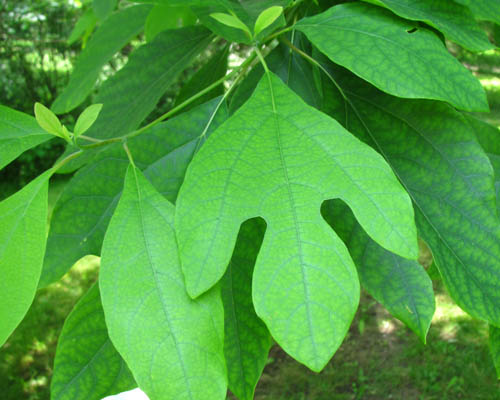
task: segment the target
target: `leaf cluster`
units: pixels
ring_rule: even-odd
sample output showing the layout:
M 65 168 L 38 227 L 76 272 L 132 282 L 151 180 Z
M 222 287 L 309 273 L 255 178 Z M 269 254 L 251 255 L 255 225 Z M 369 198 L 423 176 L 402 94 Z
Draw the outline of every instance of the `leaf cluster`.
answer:
M 241 399 L 251 399 L 273 342 L 313 371 L 321 371 L 343 342 L 358 306 L 362 287 L 425 342 L 435 308 L 432 281 L 418 261 L 420 239 L 431 249 L 434 264 L 454 301 L 471 316 L 489 322 L 492 357 L 500 369 L 500 139 L 498 129 L 479 120 L 476 113 L 490 110 L 479 80 L 448 52 L 445 39 L 477 53 L 495 48 L 477 21 L 487 19 L 500 25 L 499 0 L 458 1 L 406 0 L 335 1 L 137 0 L 129 2 L 94 0 L 75 28 L 73 36 L 86 41 L 67 86 L 50 108 L 35 103 L 35 118 L 1 105 L 0 110 L 0 167 L 54 135 L 69 142 L 65 157 L 21 190 L 0 203 L 0 343 L 4 343 L 26 313 L 37 289 L 56 281 L 84 254 L 101 255 L 99 279 L 68 316 L 59 341 L 51 390 L 54 399 L 97 399 L 138 385 L 152 399 L 226 399 L 228 389 Z M 56 117 L 77 108 L 89 95 L 104 64 L 144 29 L 146 39 L 130 56 L 125 66 L 103 83 L 92 105 L 83 111 L 71 132 Z M 151 122 L 143 123 L 168 88 L 195 59 L 215 42 L 218 49 L 183 88 L 171 109 Z M 48 179 L 57 172 L 75 172 L 57 202 L 46 236 Z M 249 51 L 238 66 L 227 67 L 235 43 Z

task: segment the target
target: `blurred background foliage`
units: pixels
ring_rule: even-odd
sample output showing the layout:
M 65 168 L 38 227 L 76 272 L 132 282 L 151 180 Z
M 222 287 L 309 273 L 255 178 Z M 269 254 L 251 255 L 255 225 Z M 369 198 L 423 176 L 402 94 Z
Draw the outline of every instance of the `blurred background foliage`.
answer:
M 363 294 L 358 313 L 346 339 L 330 364 L 319 374 L 313 373 L 289 358 L 279 347 L 274 347 L 256 393 L 256 399 L 278 400 L 383 399 L 500 399 L 500 389 L 488 351 L 487 325 L 464 314 L 450 299 L 433 269 L 430 253 L 424 253 L 421 262 L 427 268 L 433 280 L 437 298 L 437 310 L 425 345 L 401 323 L 367 295 Z M 89 11 L 92 1 L 62 0 L 0 0 L 0 103 L 32 115 L 33 105 L 37 101 L 49 106 L 68 82 L 73 63 L 84 44 L 89 31 L 81 31 L 68 42 L 77 21 Z M 53 361 L 58 337 L 64 320 L 78 299 L 97 278 L 99 261 L 98 257 L 88 256 L 77 263 L 63 279 L 39 291 L 27 316 L 0 351 L 0 398 L 7 400 L 48 400 Z M 17 190 L 50 166 L 65 149 L 62 140 L 54 139 L 25 153 L 0 172 L 0 199 Z M 449 49 L 482 81 L 493 112 L 479 116 L 500 127 L 500 52 L 496 50 L 474 55 L 448 42 Z M 183 85 L 222 44 L 218 43 L 208 50 L 165 94 L 148 120 L 153 119 L 173 106 L 175 97 Z M 104 68 L 96 87 L 125 63 L 130 52 L 145 39 L 141 36 L 115 56 Z M 59 176 L 52 180 L 48 206 L 53 207 L 68 178 Z M 92 95 L 81 106 L 63 117 L 63 123 L 70 127 L 74 124 L 75 118 L 92 100 Z M 500 28 L 492 24 L 483 23 L 491 41 L 500 46 Z M 245 49 L 233 46 L 230 52 L 230 64 L 236 62 Z

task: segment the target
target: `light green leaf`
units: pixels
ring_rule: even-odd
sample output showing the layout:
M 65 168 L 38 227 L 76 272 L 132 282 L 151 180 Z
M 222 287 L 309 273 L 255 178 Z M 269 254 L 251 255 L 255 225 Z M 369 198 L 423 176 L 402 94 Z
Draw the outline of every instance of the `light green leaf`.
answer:
M 468 6 L 472 12 L 479 20 L 483 20 L 495 22 L 500 25 L 500 0 L 454 0 L 458 3 Z
M 361 285 L 395 317 L 399 319 L 418 335 L 424 344 L 435 309 L 435 302 L 432 282 L 425 270 L 417 261 L 405 259 L 382 248 L 372 240 L 368 236 L 356 221 L 352 213 L 346 205 L 339 201 L 328 201 L 323 205 L 322 212 L 325 218 L 336 231 L 346 244 L 357 268 Z
M 337 105 L 331 104 L 331 112 L 355 134 L 383 154 L 413 199 L 419 233 L 430 248 L 436 265 L 454 301 L 471 315 L 500 325 L 500 225 L 497 218 L 493 170 L 488 158 L 475 138 L 474 132 L 462 115 L 446 104 L 433 101 L 404 100 L 385 95 L 369 85 L 344 71 L 335 68 L 333 73 L 349 99 L 347 105 L 339 95 Z M 335 92 L 331 86 L 327 91 Z
M 230 262 L 221 283 L 225 317 L 224 351 L 228 371 L 229 389 L 236 395 L 239 400 L 252 400 L 257 383 L 267 362 L 269 350 L 273 341 L 266 326 L 256 315 L 252 301 L 252 278 L 254 265 L 261 245 L 266 226 L 263 220 L 253 219 L 243 224 L 239 233 L 235 249 Z
M 131 54 L 127 64 L 119 71 L 103 83 L 95 102 L 103 104 L 103 108 L 98 118 L 88 132 L 89 136 L 99 138 L 109 138 L 123 135 L 136 129 L 148 114 L 153 111 L 158 101 L 168 88 L 175 81 L 178 76 L 208 44 L 211 38 L 208 29 L 198 26 L 160 32 L 153 41 L 140 47 Z
M 188 400 L 226 399 L 227 381 L 223 350 L 224 318 L 220 292 L 218 287 L 196 300 L 190 299 L 185 290 L 177 249 L 177 244 L 174 229 L 174 206 L 158 193 L 137 168 L 130 166 L 127 171 L 123 192 L 104 239 L 100 275 L 99 279 L 103 305 L 110 336 L 114 344 L 131 369 L 140 388 L 145 391 L 151 400 Z
M 88 254 L 99 255 L 104 235 L 110 219 L 118 201 L 123 185 L 123 179 L 129 162 L 120 142 L 97 154 L 91 162 L 75 174 L 65 187 L 55 206 L 52 217 L 44 266 L 40 282 L 41 288 L 58 279 L 78 260 Z M 228 117 L 226 108 L 223 104 L 213 118 L 219 99 L 214 100 L 158 125 L 142 135 L 128 140 L 128 145 L 134 156 L 136 165 L 142 169 L 157 189 L 171 201 L 175 201 L 178 190 L 183 180 L 185 171 L 194 153 L 215 128 Z M 200 137 L 206 127 L 207 131 L 204 137 Z
M 283 7 L 279 6 L 273 6 L 261 12 L 256 21 L 254 27 L 254 34 L 255 36 L 259 35 L 262 31 L 268 27 L 277 20 L 283 12 Z
M 145 28 L 145 35 L 148 42 L 152 41 L 157 34 L 164 30 L 171 29 L 176 29 L 182 27 L 190 26 L 196 24 L 197 18 L 188 6 L 170 6 L 156 5 L 151 11 L 146 21 Z
M 0 105 L 0 169 L 7 165 L 25 151 L 52 138 L 52 135 L 47 134 L 44 130 L 42 130 L 36 121 L 32 116 L 23 113 L 7 107 Z
M 41 271 L 45 249 L 46 239 L 48 180 L 54 171 L 50 170 L 45 172 L 22 189 L 0 203 L 0 326 L 0 346 L 4 344 L 7 339 L 24 317 L 33 301 Z
M 78 137 L 90 128 L 97 118 L 102 108 L 102 104 L 94 104 L 87 107 L 79 116 L 75 125 L 74 132 L 75 136 Z
M 99 20 L 103 20 L 107 18 L 113 11 L 116 7 L 118 0 L 93 0 L 92 3 L 92 7 L 94 11 L 95 14 Z
M 210 16 L 219 22 L 227 26 L 236 28 L 245 32 L 250 36 L 248 37 L 253 37 L 249 29 L 237 16 L 223 13 L 211 13 Z
M 492 325 L 489 325 L 489 341 L 490 351 L 496 370 L 498 379 L 500 379 L 500 329 Z
M 434 27 L 439 30 L 449 39 L 472 51 L 484 51 L 495 47 L 490 43 L 486 34 L 479 26 L 475 20 L 473 15 L 468 8 L 453 1 L 433 0 L 376 0 L 374 4 L 380 4 L 388 8 L 398 15 L 411 20 L 422 21 Z M 374 0 L 365 0 L 371 2 Z
M 269 72 L 261 81 L 250 99 L 212 135 L 191 162 L 177 200 L 176 223 L 180 253 L 188 292 L 191 296 L 198 296 L 216 283 L 223 275 L 231 257 L 240 225 L 245 220 L 259 216 L 267 221 L 267 231 L 256 264 L 253 283 L 253 298 L 257 314 L 262 318 L 277 341 L 289 354 L 315 371 L 321 370 L 339 346 L 346 333 L 358 304 L 359 285 L 354 266 L 344 244 L 321 217 L 320 206 L 325 199 L 340 197 L 350 204 L 357 218 L 371 236 L 386 247 L 404 256 L 416 258 L 418 253 L 411 201 L 379 154 L 356 139 L 332 119 L 306 104 L 277 77 Z
M 51 383 L 51 400 L 99 400 L 107 396 L 131 389 L 137 386 L 129 369 L 112 344 L 108 334 L 101 302 L 98 285 L 94 284 L 89 290 L 79 301 L 66 319 L 58 341 L 54 364 L 54 372 Z
M 343 66 L 387 93 L 406 98 L 426 98 L 447 101 L 458 108 L 473 111 L 489 111 L 485 93 L 479 81 L 449 53 L 437 36 L 427 29 L 418 27 L 413 23 L 399 18 L 383 8 L 358 2 L 335 6 L 318 15 L 303 19 L 296 24 L 297 29 L 305 33 L 311 42 L 334 62 Z
M 128 7 L 112 15 L 105 20 L 89 41 L 75 63 L 68 85 L 56 99 L 52 105 L 52 110 L 58 114 L 67 113 L 82 103 L 91 92 L 102 68 L 113 56 L 117 52 L 124 46 L 143 29 L 145 19 L 151 9 L 150 5 L 136 5 L 138 6 Z
M 34 108 L 35 117 L 38 124 L 42 129 L 51 134 L 60 137 L 64 138 L 63 128 L 57 116 L 49 109 L 40 103 L 36 102 Z
M 182 87 L 179 93 L 176 97 L 174 105 L 178 105 L 196 94 L 200 91 L 219 79 L 225 76 L 227 71 L 229 50 L 229 46 L 225 46 L 224 48 L 214 54 L 203 67 L 198 70 Z M 220 83 L 220 85 L 191 103 L 183 110 L 189 110 L 196 106 L 204 103 L 212 99 L 217 96 L 224 94 L 224 85 Z

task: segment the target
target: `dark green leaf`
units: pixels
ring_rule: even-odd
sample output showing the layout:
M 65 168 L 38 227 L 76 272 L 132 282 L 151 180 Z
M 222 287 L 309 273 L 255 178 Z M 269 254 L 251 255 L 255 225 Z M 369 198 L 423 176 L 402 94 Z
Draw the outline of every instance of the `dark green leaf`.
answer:
M 265 325 L 256 315 L 252 301 L 252 278 L 254 265 L 261 245 L 266 226 L 263 220 L 253 219 L 243 224 L 241 228 L 233 255 L 221 283 L 225 317 L 224 350 L 228 372 L 229 388 L 240 400 L 252 400 L 257 383 L 267 362 L 268 354 L 272 341 L 268 330 Z
M 102 68 L 112 57 L 112 56 L 124 46 L 143 29 L 144 22 L 151 7 L 143 5 L 134 6 L 126 8 L 112 15 L 107 19 L 102 24 L 92 37 L 78 58 L 75 65 L 67 87 L 63 91 L 56 99 L 52 105 L 52 109 L 55 113 L 60 114 L 68 112 L 80 105 L 91 92 Z
M 345 71 L 335 70 L 334 74 L 343 88 L 348 100 L 347 105 L 339 95 L 337 105 L 331 104 L 333 114 L 343 121 L 345 126 L 384 155 L 412 198 L 416 212 L 416 222 L 421 236 L 432 250 L 435 262 L 451 295 L 457 304 L 472 315 L 496 324 L 500 323 L 500 225 L 497 218 L 492 167 L 486 155 L 478 143 L 470 126 L 462 116 L 447 104 L 431 101 L 404 100 L 385 95 Z
M 315 371 L 322 369 L 343 340 L 356 309 L 359 297 L 359 285 L 354 265 L 343 243 L 321 217 L 320 206 L 323 200 L 338 197 L 345 199 L 353 208 L 356 216 L 371 236 L 386 247 L 404 256 L 416 258 L 418 253 L 411 201 L 379 154 L 359 141 L 332 119 L 307 105 L 276 76 L 271 73 L 263 78 L 250 99 L 213 134 L 191 162 L 177 200 L 176 223 L 180 253 L 188 292 L 191 296 L 198 296 L 212 286 L 223 276 L 232 254 L 240 224 L 249 218 L 260 216 L 267 221 L 267 230 L 254 272 L 253 297 L 257 313 L 265 322 L 275 339 L 289 354 Z
M 103 108 L 97 120 L 88 132 L 88 136 L 102 138 L 121 136 L 134 130 L 155 107 L 160 98 L 179 75 L 206 46 L 210 40 L 209 31 L 202 27 L 194 26 L 173 30 L 163 31 L 157 35 L 153 41 L 142 46 L 132 53 L 127 64 L 103 84 L 95 102 L 103 104 Z
M 78 171 L 65 188 L 56 204 L 52 218 L 44 266 L 39 287 L 45 286 L 61 277 L 78 259 L 88 254 L 99 255 L 104 234 L 123 187 L 123 180 L 128 161 L 121 144 L 117 144 L 97 154 L 90 164 Z M 157 126 L 142 135 L 128 141 L 128 145 L 134 156 L 136 164 L 141 168 L 159 191 L 171 201 L 175 200 L 178 189 L 183 180 L 185 171 L 195 151 L 205 139 L 200 136 L 207 127 L 206 137 L 227 117 L 226 107 L 220 107 L 214 119 L 210 121 L 220 99 L 214 100 Z
M 175 100 L 175 105 L 178 105 L 196 94 L 200 91 L 219 79 L 226 75 L 228 62 L 229 46 L 225 46 L 224 48 L 214 54 L 203 67 L 192 76 L 190 80 L 183 85 Z M 184 109 L 188 110 L 196 106 L 204 103 L 224 93 L 224 86 L 222 84 L 199 98 Z
M 497 213 L 500 217 L 500 130 L 497 128 L 473 116 L 467 115 L 466 117 L 472 128 L 473 129 L 480 144 L 487 154 L 490 161 L 493 167 L 495 176 L 495 183 L 497 202 Z
M 88 32 L 93 30 L 96 24 L 97 19 L 91 7 L 78 19 L 68 39 L 68 44 L 71 45 L 79 39 L 85 36 Z
M 137 386 L 129 369 L 112 344 L 108 334 L 101 302 L 98 285 L 94 284 L 85 295 L 81 298 L 65 321 L 62 331 L 59 337 L 54 364 L 54 372 L 51 384 L 51 400 L 99 400 L 107 396 L 131 389 Z
M 500 329 L 492 325 L 489 325 L 489 339 L 490 351 L 496 370 L 498 379 L 500 379 Z
M 176 29 L 182 27 L 190 26 L 196 24 L 197 18 L 192 12 L 189 7 L 181 6 L 174 7 L 170 6 L 156 5 L 151 11 L 146 21 L 145 28 L 145 35 L 148 42 L 152 41 L 156 35 L 162 31 L 169 29 Z
M 498 24 L 500 24 L 500 0 L 454 0 L 458 3 L 460 3 L 469 7 L 474 15 L 480 20 L 484 20 L 496 22 Z
M 41 128 L 33 117 L 23 113 L 4 106 L 0 105 L 0 169 L 7 165 L 25 151 L 54 137 L 48 134 Z
M 185 290 L 178 254 L 174 228 L 174 206 L 158 193 L 137 168 L 130 166 L 127 171 L 123 192 L 104 239 L 100 275 L 102 302 L 111 339 L 130 367 L 140 387 L 153 400 L 196 400 L 222 400 L 226 398 L 227 382 L 223 348 L 224 321 L 223 308 L 218 287 L 196 300 L 190 299 Z
M 48 180 L 54 171 L 48 170 L 15 194 L 0 202 L 0 325 L 0 346 L 4 344 L 8 337 L 21 321 L 30 307 L 34 297 L 41 272 L 46 243 Z
M 94 11 L 94 12 L 98 19 L 103 20 L 107 18 L 112 12 L 116 7 L 118 0 L 93 0 L 92 3 L 92 7 Z
M 303 19 L 296 24 L 296 28 L 305 33 L 311 42 L 334 62 L 343 66 L 387 93 L 406 98 L 427 98 L 447 101 L 458 108 L 474 111 L 488 111 L 488 105 L 485 93 L 479 81 L 447 51 L 442 42 L 430 31 L 424 28 L 416 28 L 414 23 L 401 19 L 383 8 L 358 2 L 334 6 L 325 12 L 315 16 Z
M 369 237 L 356 221 L 354 216 L 347 206 L 339 201 L 329 201 L 324 204 L 322 211 L 325 218 L 336 231 L 346 244 L 358 270 L 361 285 L 394 316 L 399 319 L 415 332 L 425 344 L 427 332 L 428 332 L 435 309 L 435 302 L 431 279 L 422 267 L 417 261 L 403 258 L 384 249 L 373 241 Z
M 490 43 L 486 34 L 479 26 L 475 20 L 473 15 L 468 8 L 453 1 L 433 0 L 376 0 L 375 3 L 379 2 L 403 18 L 425 22 L 441 31 L 449 39 L 472 51 L 484 51 L 495 47 Z

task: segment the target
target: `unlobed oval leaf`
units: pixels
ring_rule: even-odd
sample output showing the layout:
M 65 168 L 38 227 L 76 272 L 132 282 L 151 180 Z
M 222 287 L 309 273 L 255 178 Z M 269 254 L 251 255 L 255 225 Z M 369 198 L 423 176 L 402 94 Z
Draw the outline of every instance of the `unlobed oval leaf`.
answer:
M 227 26 L 239 29 L 251 36 L 251 33 L 248 27 L 235 15 L 228 14 L 224 13 L 214 13 L 210 14 L 210 16 L 219 22 Z
M 34 108 L 35 117 L 37 122 L 42 129 L 51 134 L 60 137 L 64 137 L 63 128 L 59 120 L 55 114 L 49 109 L 40 103 L 36 102 Z
M 376 3 L 381 4 L 385 6 L 401 17 L 413 20 L 423 21 L 440 30 L 446 37 L 455 42 L 472 51 L 484 51 L 495 47 L 490 43 L 486 34 L 480 27 L 475 20 L 473 15 L 468 8 L 453 1 L 431 0 L 377 0 Z
M 52 138 L 52 135 L 47 134 L 39 125 L 33 117 L 10 108 L 0 105 L 0 169 L 5 166 L 25 151 Z
M 279 17 L 283 12 L 283 7 L 279 6 L 273 6 L 261 12 L 255 22 L 254 29 L 254 36 L 258 35 L 265 29 L 274 23 L 275 20 L 279 18 Z
M 357 218 L 371 236 L 384 246 L 404 256 L 416 258 L 418 254 L 415 229 L 410 199 L 398 182 L 381 156 L 355 138 L 334 120 L 307 105 L 271 73 L 264 76 L 250 99 L 213 134 L 191 162 L 177 200 L 176 221 L 180 253 L 188 291 L 191 296 L 198 296 L 216 283 L 223 275 L 232 253 L 240 224 L 247 219 L 258 216 L 265 218 L 268 227 L 255 267 L 253 286 L 253 298 L 257 313 L 264 321 L 279 344 L 295 358 L 317 371 L 325 365 L 343 340 L 355 312 L 359 297 L 359 285 L 354 266 L 343 243 L 321 217 L 320 206 L 324 199 L 342 198 L 352 207 Z
M 297 29 L 305 33 L 311 42 L 334 62 L 343 66 L 387 93 L 406 98 L 426 98 L 447 101 L 458 108 L 471 111 L 488 111 L 488 105 L 485 93 L 479 81 L 447 51 L 440 39 L 430 31 L 398 17 L 383 8 L 359 2 L 336 5 L 321 14 L 300 20 L 296 25 Z
M 102 108 L 102 104 L 94 104 L 87 107 L 79 116 L 75 125 L 74 132 L 75 136 L 78 137 L 90 128 L 97 118 Z
M 190 299 L 185 290 L 177 249 L 177 244 L 173 227 L 174 208 L 147 180 L 138 169 L 129 165 L 123 192 L 104 239 L 100 275 L 99 279 L 104 312 L 112 341 L 131 369 L 140 388 L 153 400 L 187 399 L 192 400 L 225 399 L 227 390 L 226 373 L 223 349 L 223 309 L 218 287 L 196 300 Z
M 1 347 L 26 314 L 34 298 L 42 267 L 46 243 L 46 235 L 48 200 L 48 180 L 54 171 L 48 170 L 23 188 L 0 203 L 0 343 Z
M 105 397 L 131 389 L 137 386 L 130 371 L 125 362 L 114 347 L 108 335 L 97 282 L 88 291 L 79 301 L 66 319 L 58 341 L 54 364 L 54 371 L 51 383 L 51 400 L 99 400 Z

